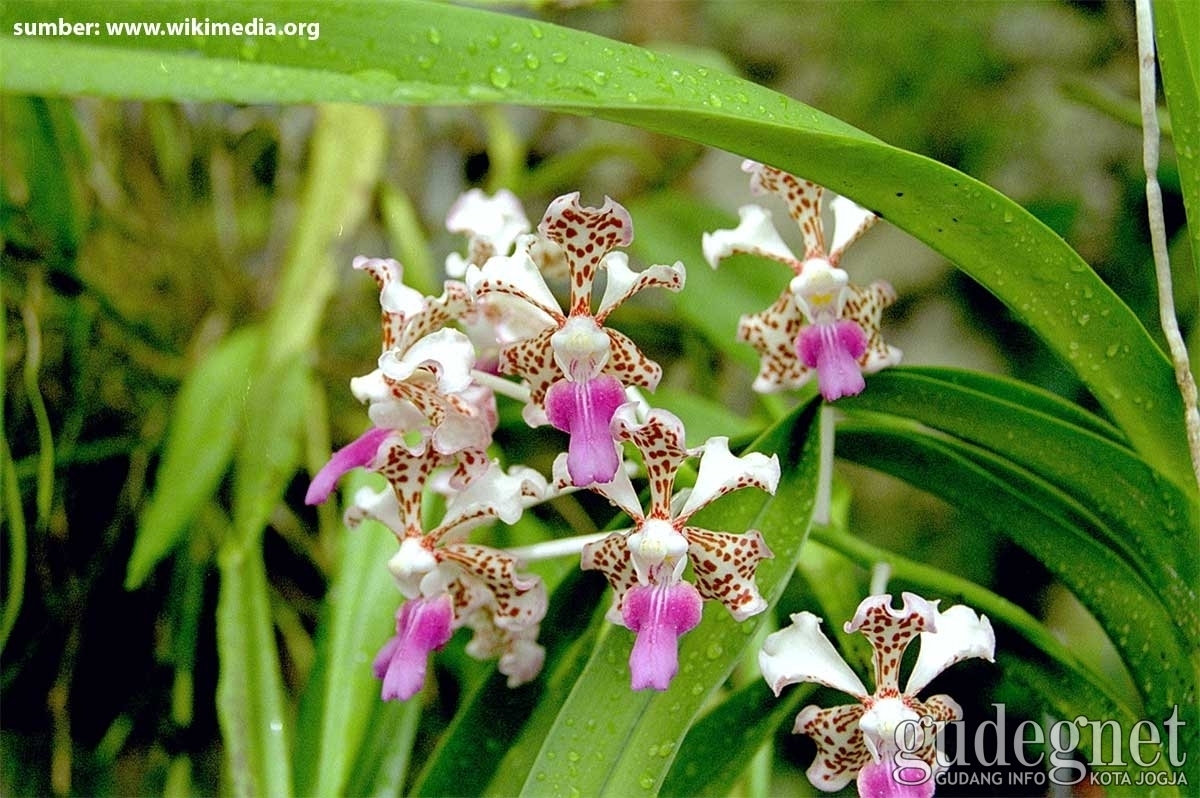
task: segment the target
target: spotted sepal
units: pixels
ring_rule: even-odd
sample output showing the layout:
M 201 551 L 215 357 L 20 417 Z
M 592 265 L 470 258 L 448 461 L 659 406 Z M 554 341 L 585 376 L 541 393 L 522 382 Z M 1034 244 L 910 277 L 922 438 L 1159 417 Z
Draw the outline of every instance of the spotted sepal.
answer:
M 580 206 L 578 191 L 558 197 L 552 201 L 537 228 L 542 236 L 559 245 L 564 251 L 570 274 L 570 290 L 569 315 L 591 315 L 591 298 L 594 280 L 602 259 L 615 248 L 628 246 L 633 240 L 633 222 L 625 208 L 608 197 L 600 208 Z
M 697 590 L 703 598 L 720 601 L 739 622 L 759 613 L 767 608 L 767 604 L 759 592 L 755 583 L 755 571 L 760 561 L 774 556 L 757 529 L 743 534 L 717 532 L 686 526 L 682 531 L 688 542 L 688 555 L 693 567 Z

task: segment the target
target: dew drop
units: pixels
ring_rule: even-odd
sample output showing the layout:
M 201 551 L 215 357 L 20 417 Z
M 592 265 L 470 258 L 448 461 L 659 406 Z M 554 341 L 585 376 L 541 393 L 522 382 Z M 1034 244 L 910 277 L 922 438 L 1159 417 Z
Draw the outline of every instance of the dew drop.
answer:
M 539 40 L 543 38 L 544 34 L 541 28 L 537 25 L 531 24 L 530 27 L 530 32 L 533 38 Z
M 1011 211 L 1006 209 L 1003 215 L 1003 221 L 1006 223 L 1011 223 L 1014 219 L 1013 215 Z
M 706 648 L 705 655 L 709 660 L 717 660 L 723 653 L 723 647 L 718 643 L 712 643 Z
M 533 53 L 527 53 L 524 60 L 527 68 L 531 70 L 537 70 L 540 66 L 541 63 L 539 58 Z
M 1120 348 L 1119 344 L 1114 343 L 1109 345 L 1106 349 L 1105 353 L 1107 357 L 1111 358 L 1116 356 L 1118 353 Z
M 497 88 L 503 89 L 508 87 L 511 83 L 512 77 L 508 69 L 501 65 L 497 65 L 492 67 L 489 73 L 489 82 Z
M 565 63 L 568 59 L 568 55 L 564 52 L 560 51 L 555 51 L 550 56 L 552 61 L 557 64 L 561 64 Z
M 592 80 L 598 85 L 606 85 L 608 81 L 608 74 L 601 70 L 596 70 L 591 73 Z
M 648 772 L 644 772 L 639 778 L 639 785 L 646 790 L 650 790 L 654 788 L 655 780 L 653 776 Z
M 714 93 L 710 93 L 708 100 L 709 104 L 714 108 L 718 108 L 722 107 L 722 100 L 718 95 Z
M 441 43 L 441 35 L 439 30 L 434 27 L 430 27 L 426 33 L 426 37 L 430 44 L 437 45 Z
M 578 751 L 570 750 L 567 756 L 569 761 L 573 762 L 577 762 L 582 758 Z

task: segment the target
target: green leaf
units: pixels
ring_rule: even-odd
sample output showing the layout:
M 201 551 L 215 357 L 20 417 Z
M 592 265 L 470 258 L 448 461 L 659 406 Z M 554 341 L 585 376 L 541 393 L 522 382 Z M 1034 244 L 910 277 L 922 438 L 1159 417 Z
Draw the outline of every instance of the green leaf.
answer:
M 1075 423 L 1086 415 L 1066 402 L 1011 380 L 947 369 L 902 369 L 890 369 L 871 378 L 871 389 L 838 405 L 848 411 L 867 409 L 907 417 L 994 452 L 1031 471 L 1067 493 L 1102 521 L 1090 529 L 1110 549 L 1123 555 L 1127 563 L 1163 597 L 1179 625 L 1196 645 L 1200 645 L 1200 615 L 1194 590 L 1198 579 L 1196 551 L 1200 549 L 1200 507 L 1130 450 Z
M 1113 702 L 1106 694 L 1095 689 L 1094 683 L 1077 678 L 1076 674 L 1055 662 L 997 651 L 997 666 L 1017 685 L 1032 694 L 1038 695 L 1051 712 L 1052 717 L 1065 719 L 1088 718 L 1115 721 L 1121 730 L 1131 730 L 1140 718 L 1126 706 Z M 1143 760 L 1155 759 L 1149 767 L 1141 767 L 1132 757 L 1118 756 L 1125 764 L 1119 768 L 1098 768 L 1098 770 L 1122 770 L 1132 781 L 1156 786 L 1144 788 L 1144 794 L 1164 798 L 1179 795 L 1178 789 L 1170 784 L 1177 779 L 1172 776 L 1168 758 L 1169 752 L 1161 743 L 1157 749 L 1146 748 Z M 1093 762 L 1114 762 L 1112 747 L 1106 744 L 1100 752 L 1094 747 L 1101 742 L 1094 737 L 1092 724 L 1076 725 L 1080 733 L 1079 749 Z M 1054 752 L 1048 747 L 1047 756 Z
M 676 756 L 683 738 L 704 704 L 724 682 L 745 651 L 764 618 L 762 614 L 738 624 L 718 602 L 707 602 L 701 624 L 681 638 L 679 652 L 680 670 L 668 690 L 631 692 L 628 663 L 634 634 L 614 625 L 604 630 L 592 656 L 557 715 L 522 791 L 528 795 L 562 795 L 573 794 L 625 796 L 652 795 L 657 791 Z M 756 491 L 738 491 L 698 514 L 693 521 L 699 527 L 734 531 L 761 528 L 775 557 L 759 565 L 756 584 L 769 603 L 777 601 L 794 568 L 810 522 L 815 499 L 819 438 L 815 431 L 818 403 L 810 403 L 767 432 L 752 449 L 778 454 L 783 476 L 774 498 Z
M 1187 724 L 1182 730 L 1182 748 L 1189 751 L 1196 741 L 1196 648 L 1186 642 L 1172 615 L 1161 601 L 1157 587 L 1144 581 L 1124 558 L 1092 538 L 1089 532 L 1095 522 L 1082 506 L 1041 479 L 988 452 L 954 439 L 941 439 L 914 429 L 853 422 L 838 430 L 838 454 L 896 476 L 942 498 L 980 521 L 980 532 L 1001 533 L 1026 550 L 1071 589 L 1104 628 L 1131 672 L 1135 685 L 1146 701 L 1146 716 L 1161 719 L 1168 716 L 1177 705 Z
M 977 612 L 1015 631 L 1074 683 L 1085 685 L 1090 694 L 1102 699 L 1091 703 L 1089 709 L 1094 714 L 1099 707 L 1118 707 L 1122 717 L 1130 717 L 1135 713 L 1114 694 L 1112 686 L 1087 663 L 1082 661 L 1032 616 L 1019 606 L 968 580 L 871 545 L 851 534 L 829 532 L 816 527 L 811 534 L 812 541 L 831 548 L 867 569 L 883 562 L 891 568 L 891 579 L 911 585 L 925 591 L 922 595 L 934 595 L 949 600 L 961 601 Z
M 268 326 L 270 343 L 269 361 L 276 362 L 313 350 L 323 310 L 334 287 L 338 271 L 347 269 L 349 264 L 332 262 L 331 252 L 334 245 L 361 222 L 379 177 L 386 141 L 386 132 L 380 111 L 371 108 L 342 105 L 327 105 L 319 108 L 312 138 L 306 184 L 288 253 L 276 290 Z
M 203 504 L 212 496 L 232 457 L 241 423 L 244 393 L 263 342 L 262 329 L 248 327 L 231 334 L 200 362 L 183 383 L 173 412 L 153 493 L 141 518 L 134 547 L 127 568 L 125 587 L 131 590 L 141 585 L 157 563 L 174 548 Z
M 353 4 L 322 6 L 260 0 L 236 5 L 191 5 L 188 12 L 215 22 L 303 18 L 320 23 L 320 38 L 257 37 L 251 51 L 239 36 L 139 36 L 47 39 L 5 36 L 4 91 L 246 102 L 309 102 L 335 100 L 388 104 L 511 103 L 595 116 L 725 149 L 802 175 L 863 204 L 950 259 L 999 298 L 1070 366 L 1146 459 L 1183 486 L 1193 479 L 1182 427 L 1182 405 L 1168 361 L 1136 317 L 1065 242 L 1023 208 L 985 184 L 933 160 L 888 145 L 840 121 L 755 84 L 670 56 L 547 24 L 473 9 L 402 0 L 384 5 Z M 0 32 L 11 32 L 14 22 L 70 17 L 100 21 L 177 21 L 177 6 L 148 3 L 114 6 L 98 3 L 7 4 L 0 14 Z
M 269 589 L 260 552 L 254 549 L 226 549 L 219 558 L 221 581 L 217 610 L 217 639 L 220 673 L 217 689 L 217 708 L 225 749 L 229 780 L 234 794 L 248 798 L 271 796 L 286 798 L 294 794 L 291 785 L 291 757 L 288 743 L 290 720 L 285 713 L 286 702 L 282 687 L 273 626 L 271 621 Z
M 306 359 L 299 354 L 285 361 L 272 363 L 264 369 L 261 365 L 245 390 L 245 403 L 241 417 L 244 427 L 241 443 L 236 453 L 233 499 L 232 537 L 222 544 L 255 547 L 273 509 L 279 502 L 300 461 L 300 430 L 305 411 L 303 397 L 307 395 L 309 371 Z
M 395 535 L 377 522 L 365 522 L 356 530 L 343 530 L 339 559 L 318 632 L 316 664 L 301 698 L 296 743 L 296 793 L 306 795 L 344 795 L 360 750 L 367 742 L 373 709 L 380 702 L 380 682 L 374 678 L 370 664 L 395 627 L 391 618 L 402 599 L 385 565 L 396 549 Z M 351 477 L 344 493 L 350 497 L 369 482 L 360 473 Z M 419 713 L 420 700 L 414 698 L 412 702 Z M 380 480 L 371 480 L 372 487 L 378 488 Z
M 1153 6 L 1156 28 L 1156 42 L 1164 92 L 1175 138 L 1175 147 L 1184 203 L 1188 219 L 1188 233 L 1196 276 L 1200 282 L 1200 40 L 1200 4 L 1186 0 L 1157 0 Z
M 4 221 L 3 238 L 34 252 L 53 270 L 75 277 L 75 259 L 87 216 L 81 188 L 76 177 L 87 172 L 87 157 L 79 137 L 77 122 L 64 102 L 36 98 L 7 96 L 0 99 L 6 138 L 5 157 L 9 171 L 5 177 L 18 183 L 24 182 L 23 192 L 27 202 L 10 218 L 8 204 L 11 198 L 8 192 L 0 195 L 5 207 L 0 216 Z
M 728 796 L 757 749 L 773 738 L 777 730 L 799 711 L 800 706 L 816 692 L 817 686 L 811 682 L 798 685 L 777 698 L 763 681 L 757 680 L 732 694 L 703 716 L 687 733 L 675 764 L 665 779 L 660 792 L 661 796 Z
M 574 568 L 552 594 L 547 614 L 542 623 L 539 641 L 547 651 L 543 671 L 531 684 L 510 689 L 503 674 L 493 673 L 459 710 L 412 789 L 412 794 L 433 796 L 459 794 L 513 795 L 520 790 L 558 711 L 591 652 L 598 623 L 588 623 L 601 612 L 580 612 L 579 607 L 594 608 L 603 604 L 605 581 L 597 574 L 588 574 Z

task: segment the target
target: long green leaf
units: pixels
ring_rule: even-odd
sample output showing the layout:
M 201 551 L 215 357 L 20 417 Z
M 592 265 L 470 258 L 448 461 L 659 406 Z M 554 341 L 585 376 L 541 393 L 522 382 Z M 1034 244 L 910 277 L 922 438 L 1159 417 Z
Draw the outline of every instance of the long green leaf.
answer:
M 575 794 L 623 796 L 652 795 L 658 790 L 700 708 L 727 678 L 763 620 L 761 615 L 738 624 L 717 602 L 707 602 L 701 624 L 680 639 L 680 671 L 666 692 L 631 692 L 628 662 L 634 635 L 616 626 L 607 630 L 559 712 L 525 784 L 524 795 L 564 795 Z M 816 404 L 810 403 L 768 432 L 753 448 L 778 454 L 783 475 L 775 497 L 746 490 L 732 495 L 694 517 L 697 526 L 726 530 L 762 529 L 775 556 L 758 567 L 757 585 L 769 603 L 776 602 L 793 570 L 810 522 L 815 498 L 819 437 L 815 432 Z
M 270 607 L 269 589 L 261 556 L 257 550 L 231 547 L 219 555 L 221 582 L 217 611 L 217 643 L 221 666 L 217 690 L 217 707 L 227 761 L 229 778 L 235 795 L 251 798 L 274 796 L 285 798 L 294 794 L 291 787 L 290 720 L 285 713 L 286 703 L 282 687 Z
M 763 681 L 757 680 L 731 695 L 701 718 L 687 734 L 680 751 L 680 756 L 663 783 L 660 795 L 666 796 L 727 796 L 756 751 L 797 713 L 802 703 L 816 691 L 816 684 L 808 683 L 798 685 L 777 699 Z
M 241 404 L 263 341 L 262 329 L 248 327 L 232 334 L 198 364 L 184 382 L 174 407 L 154 491 L 139 524 L 134 547 L 127 568 L 125 588 L 134 589 L 141 585 L 156 564 L 175 547 L 203 504 L 213 495 L 233 456 L 242 419 Z
M 1186 0 L 1158 0 L 1154 5 L 1158 60 L 1162 74 L 1163 88 L 1175 136 L 1175 147 L 1184 203 L 1188 219 L 1187 225 L 1196 278 L 1200 282 L 1200 4 Z
M 505 676 L 494 672 L 456 714 L 455 718 L 417 780 L 412 794 L 434 796 L 456 793 L 469 794 L 512 795 L 519 791 L 553 722 L 556 713 L 582 669 L 595 639 L 591 622 L 596 611 L 580 612 L 581 607 L 593 608 L 602 605 L 604 581 L 598 574 L 586 574 L 577 570 L 570 573 L 553 593 L 539 640 L 547 652 L 543 671 L 534 682 L 516 689 L 507 687 Z
M 2 87 L 5 91 L 246 102 L 304 102 L 340 100 L 387 104 L 511 103 L 597 116 L 718 147 L 773 164 L 816 181 L 863 204 L 949 258 L 998 297 L 1076 372 L 1141 454 L 1181 485 L 1192 479 L 1182 426 L 1182 404 L 1167 360 L 1138 319 L 1065 242 L 1025 210 L 990 187 L 938 162 L 891 146 L 796 101 L 746 81 L 683 60 L 548 24 L 477 10 L 405 0 L 384 5 L 348 4 L 328 7 L 264 0 L 236 5 L 190 4 L 187 12 L 214 22 L 243 22 L 248 18 L 313 20 L 321 25 L 319 39 L 256 37 L 251 49 L 237 36 L 98 36 L 86 39 L 3 38 L 6 66 Z M 98 3 L 8 4 L 0 14 L 0 32 L 8 34 L 16 21 L 71 19 L 178 21 L 180 6 L 143 3 L 114 6 Z
M 1123 559 L 1088 536 L 1092 522 L 1084 508 L 1040 479 L 983 450 L 953 439 L 941 440 L 916 430 L 855 422 L 838 431 L 839 454 L 915 484 L 980 519 L 982 532 L 1001 532 L 1027 551 L 1070 588 L 1102 625 L 1129 668 L 1151 718 L 1165 719 L 1176 705 L 1188 725 L 1181 730 L 1184 750 L 1195 744 L 1196 648 L 1186 643 L 1171 614 L 1153 589 Z
M 1200 615 L 1195 591 L 1198 577 L 1196 552 L 1200 549 L 1200 506 L 1128 449 L 1071 422 L 1045 412 L 1056 401 L 1014 381 L 977 374 L 970 377 L 971 388 L 958 384 L 964 373 L 946 369 L 893 369 L 873 377 L 870 390 L 841 404 L 846 410 L 867 409 L 902 415 L 995 452 L 1065 490 L 1104 521 L 1091 530 L 1112 550 L 1118 552 L 1165 599 L 1179 625 L 1200 646 Z
M 299 795 L 344 795 L 358 751 L 365 743 L 374 704 L 379 703 L 380 683 L 373 676 L 369 664 L 392 630 L 392 615 L 402 598 L 385 566 L 396 547 L 394 535 L 377 523 L 369 522 L 354 531 L 344 531 L 340 556 L 317 639 L 317 661 L 302 697 L 296 737 L 296 787 Z M 346 495 L 352 495 L 367 482 L 359 474 L 349 482 Z

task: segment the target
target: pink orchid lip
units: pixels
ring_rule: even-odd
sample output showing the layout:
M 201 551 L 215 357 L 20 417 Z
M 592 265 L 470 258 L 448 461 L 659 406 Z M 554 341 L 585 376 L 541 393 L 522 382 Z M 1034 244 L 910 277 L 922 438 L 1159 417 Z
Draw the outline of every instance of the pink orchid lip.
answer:
M 823 397 L 829 402 L 845 396 L 852 396 L 862 392 L 865 387 L 865 383 L 858 360 L 866 350 L 867 342 L 866 336 L 861 327 L 853 321 L 845 319 L 826 324 L 815 324 L 807 326 L 801 331 L 796 341 L 796 353 L 807 367 L 817 369 L 818 383 Z
M 857 776 L 857 785 L 860 796 L 874 798 L 931 798 L 935 790 L 935 781 L 931 774 L 917 767 L 900 767 L 890 758 L 886 757 L 878 762 L 870 762 L 864 766 Z
M 568 472 L 575 486 L 581 487 L 596 483 L 605 484 L 612 480 L 619 466 L 619 455 L 610 428 L 615 410 L 627 400 L 621 383 L 611 375 L 602 374 L 584 382 L 561 380 L 551 385 L 544 402 L 548 419 L 554 427 L 569 434 L 567 462 Z
M 424 684 L 429 654 L 449 642 L 452 632 L 453 608 L 450 595 L 444 594 L 433 598 L 422 598 L 406 601 L 396 613 L 396 635 L 389 640 L 377 655 L 373 663 L 374 675 L 383 681 L 382 700 L 407 700 L 420 691 Z
M 355 468 L 368 466 L 372 461 L 381 443 L 392 432 L 388 429 L 373 427 L 354 441 L 334 453 L 328 462 L 314 477 L 305 495 L 305 504 L 310 505 L 320 504 L 326 501 L 339 480 L 344 474 Z
M 626 595 L 623 616 L 626 625 L 638 634 L 630 657 L 631 687 L 635 690 L 650 688 L 661 691 L 667 689 L 678 670 L 678 638 L 696 626 L 700 621 L 703 600 L 693 585 L 681 581 L 666 585 L 641 585 L 631 588 Z

